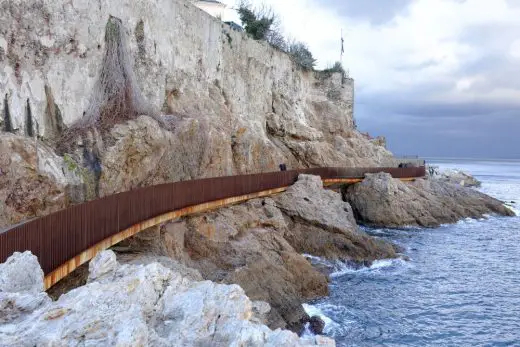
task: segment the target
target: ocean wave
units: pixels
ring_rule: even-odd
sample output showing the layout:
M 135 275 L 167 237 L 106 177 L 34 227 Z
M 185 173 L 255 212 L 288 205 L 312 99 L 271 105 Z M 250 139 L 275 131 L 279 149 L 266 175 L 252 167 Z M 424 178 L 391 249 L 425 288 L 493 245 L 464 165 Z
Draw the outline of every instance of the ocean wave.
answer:
M 510 204 L 506 204 L 508 203 L 504 204 L 504 206 L 514 212 L 516 216 L 520 216 L 520 210 L 517 206 Z
M 313 316 L 317 316 L 321 318 L 325 324 L 323 333 L 327 335 L 331 335 L 335 331 L 337 331 L 343 327 L 340 324 L 336 322 L 329 317 L 318 307 L 314 305 L 304 303 L 302 306 L 307 314 L 311 317 Z M 304 334 L 312 334 L 307 326 Z
M 336 260 L 334 261 L 328 260 L 320 257 L 307 254 L 301 254 L 305 257 L 310 260 L 313 265 L 319 265 L 330 269 L 330 277 L 332 278 L 339 277 L 343 275 L 351 273 L 370 272 L 379 272 L 383 270 L 397 268 L 401 267 L 407 263 L 403 258 L 375 260 L 369 266 L 354 262 Z
M 330 269 L 334 269 L 334 263 L 326 259 L 308 254 L 305 254 L 305 253 L 301 255 L 303 256 L 309 260 L 310 260 L 313 265 L 323 266 L 324 267 Z
M 377 260 L 373 262 L 370 266 L 353 266 L 352 264 L 339 261 L 336 261 L 333 268 L 334 270 L 330 275 L 331 278 L 339 277 L 344 275 L 353 273 L 374 272 L 380 272 L 387 269 L 391 269 L 401 267 L 407 263 L 406 261 L 400 258 L 395 259 L 389 259 Z

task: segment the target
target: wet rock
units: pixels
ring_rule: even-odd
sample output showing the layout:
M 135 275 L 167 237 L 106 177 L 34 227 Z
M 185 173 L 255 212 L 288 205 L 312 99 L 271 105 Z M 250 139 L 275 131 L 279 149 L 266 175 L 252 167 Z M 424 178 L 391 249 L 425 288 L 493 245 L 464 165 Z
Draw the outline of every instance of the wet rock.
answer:
M 355 216 L 360 222 L 370 225 L 382 227 L 396 227 L 410 225 L 429 227 L 434 227 L 444 223 L 452 223 L 467 217 L 479 218 L 486 214 L 497 214 L 511 217 L 514 213 L 497 200 L 473 189 L 452 184 L 433 179 L 419 179 L 409 184 L 393 178 L 387 173 L 379 173 L 377 174 L 367 174 L 363 182 L 349 186 L 346 190 L 346 196 L 353 208 Z
M 325 326 L 325 322 L 318 316 L 312 316 L 309 321 L 309 327 L 312 333 L 319 335 L 323 334 L 323 333 Z

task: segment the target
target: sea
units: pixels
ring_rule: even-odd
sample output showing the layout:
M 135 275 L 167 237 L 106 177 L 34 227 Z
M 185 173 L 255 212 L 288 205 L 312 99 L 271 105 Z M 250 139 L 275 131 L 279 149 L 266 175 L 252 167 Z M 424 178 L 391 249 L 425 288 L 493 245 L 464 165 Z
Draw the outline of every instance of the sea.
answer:
M 312 261 L 326 263 L 331 269 L 330 296 L 307 304 L 305 308 L 310 315 L 320 315 L 325 322 L 325 335 L 335 338 L 338 346 L 520 346 L 520 217 L 502 217 L 491 215 L 477 220 L 466 219 L 454 224 L 431 229 L 409 227 L 400 229 L 364 229 L 368 234 L 400 244 L 404 249 L 403 259 L 375 261 L 370 267 L 358 267 L 339 262 L 331 263 L 318 258 Z M 508 160 L 428 159 L 428 164 L 438 166 L 442 169 L 459 169 L 473 175 L 483 183 L 479 190 L 503 201 L 520 216 L 520 161 Z

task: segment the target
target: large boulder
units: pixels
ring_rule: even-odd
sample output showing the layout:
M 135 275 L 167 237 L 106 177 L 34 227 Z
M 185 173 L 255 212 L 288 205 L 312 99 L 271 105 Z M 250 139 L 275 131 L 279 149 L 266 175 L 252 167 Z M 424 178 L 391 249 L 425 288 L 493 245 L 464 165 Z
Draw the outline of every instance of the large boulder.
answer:
M 460 170 L 452 169 L 448 169 L 441 171 L 432 170 L 433 174 L 429 177 L 445 182 L 455 184 L 465 187 L 481 187 L 481 182 L 477 179 L 471 175 Z
M 345 196 L 353 208 L 354 214 L 359 221 L 368 225 L 384 227 L 396 227 L 409 225 L 414 226 L 434 227 L 444 223 L 452 223 L 467 217 L 478 218 L 486 214 L 497 214 L 507 216 L 515 215 L 512 211 L 503 205 L 503 203 L 491 197 L 472 189 L 432 179 L 418 179 L 410 183 L 406 183 L 392 177 L 386 173 L 378 173 L 376 174 L 367 174 L 363 182 L 347 187 Z
M 323 334 L 324 329 L 325 327 L 325 323 L 321 317 L 314 315 L 316 316 L 312 316 L 309 322 L 309 329 L 315 334 Z
M 112 129 L 111 134 L 113 145 L 106 148 L 101 158 L 102 172 L 99 183 L 101 196 L 105 196 L 124 191 L 130 190 L 139 186 L 157 170 L 157 165 L 169 147 L 173 137 L 171 133 L 161 128 L 157 121 L 147 116 L 143 116 L 131 121 L 118 125 Z
M 279 330 L 273 331 L 265 326 L 251 322 L 253 314 L 252 304 L 239 286 L 217 284 L 207 281 L 195 282 L 157 263 L 145 265 L 116 265 L 112 276 L 103 276 L 60 297 L 57 301 L 41 300 L 47 296 L 42 292 L 10 292 L 11 298 L 24 293 L 26 301 L 38 302 L 38 305 L 25 305 L 23 315 L 10 315 L 0 300 L 0 346 L 53 345 L 104 345 L 149 346 L 225 345 L 271 346 L 289 345 L 294 346 L 335 345 L 333 340 L 321 337 L 302 339 L 292 332 Z M 14 265 L 21 256 L 8 260 L 8 267 Z M 113 254 L 101 254 L 100 259 L 113 259 Z M 7 309 L 12 310 L 13 302 Z M 11 286 L 10 290 L 17 289 Z
M 23 292 L 38 293 L 44 291 L 44 282 L 43 280 L 44 274 L 40 267 L 37 257 L 29 251 L 21 253 L 16 251 L 5 263 L 0 264 L 0 292 Z
M 358 228 L 349 202 L 344 202 L 340 194 L 333 191 L 324 189 L 320 176 L 300 175 L 297 182 L 284 193 L 274 197 L 277 206 L 284 214 L 289 225 L 284 237 L 299 253 L 306 253 L 333 259 L 361 261 L 369 261 L 384 258 L 396 258 L 396 248 L 391 244 L 369 236 Z
M 38 258 L 28 251 L 27 251 L 23 253 L 16 252 L 4 263 L 0 264 L 0 325 L 9 322 L 17 321 L 32 311 L 50 302 L 50 298 L 44 293 L 44 274 L 38 262 Z M 0 340 L 0 345 L 3 345 L 1 339 Z

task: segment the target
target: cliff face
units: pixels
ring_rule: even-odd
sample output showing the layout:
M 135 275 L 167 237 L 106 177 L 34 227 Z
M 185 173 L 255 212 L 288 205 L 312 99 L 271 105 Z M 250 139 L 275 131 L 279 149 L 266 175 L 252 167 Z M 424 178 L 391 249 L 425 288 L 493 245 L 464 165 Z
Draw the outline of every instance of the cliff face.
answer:
M 389 162 L 390 153 L 382 147 L 371 143 L 355 131 L 353 116 L 353 79 L 342 80 L 340 74 L 327 74 L 302 71 L 287 55 L 262 42 L 255 41 L 236 31 L 183 0 L 133 1 L 127 0 L 115 2 L 104 0 L 58 2 L 46 0 L 31 0 L 22 2 L 3 2 L 0 7 L 0 87 L 3 128 L 24 136 L 37 134 L 48 139 L 56 137 L 59 132 L 81 118 L 88 106 L 100 71 L 105 49 L 105 27 L 110 15 L 120 19 L 129 45 L 129 51 L 140 89 L 153 108 L 163 114 L 175 115 L 175 138 L 185 138 L 183 142 L 189 148 L 197 147 L 200 155 L 196 172 L 177 174 L 173 179 L 275 170 L 284 161 L 289 167 L 308 166 L 378 165 Z M 175 151 L 178 144 L 172 144 L 168 152 Z

